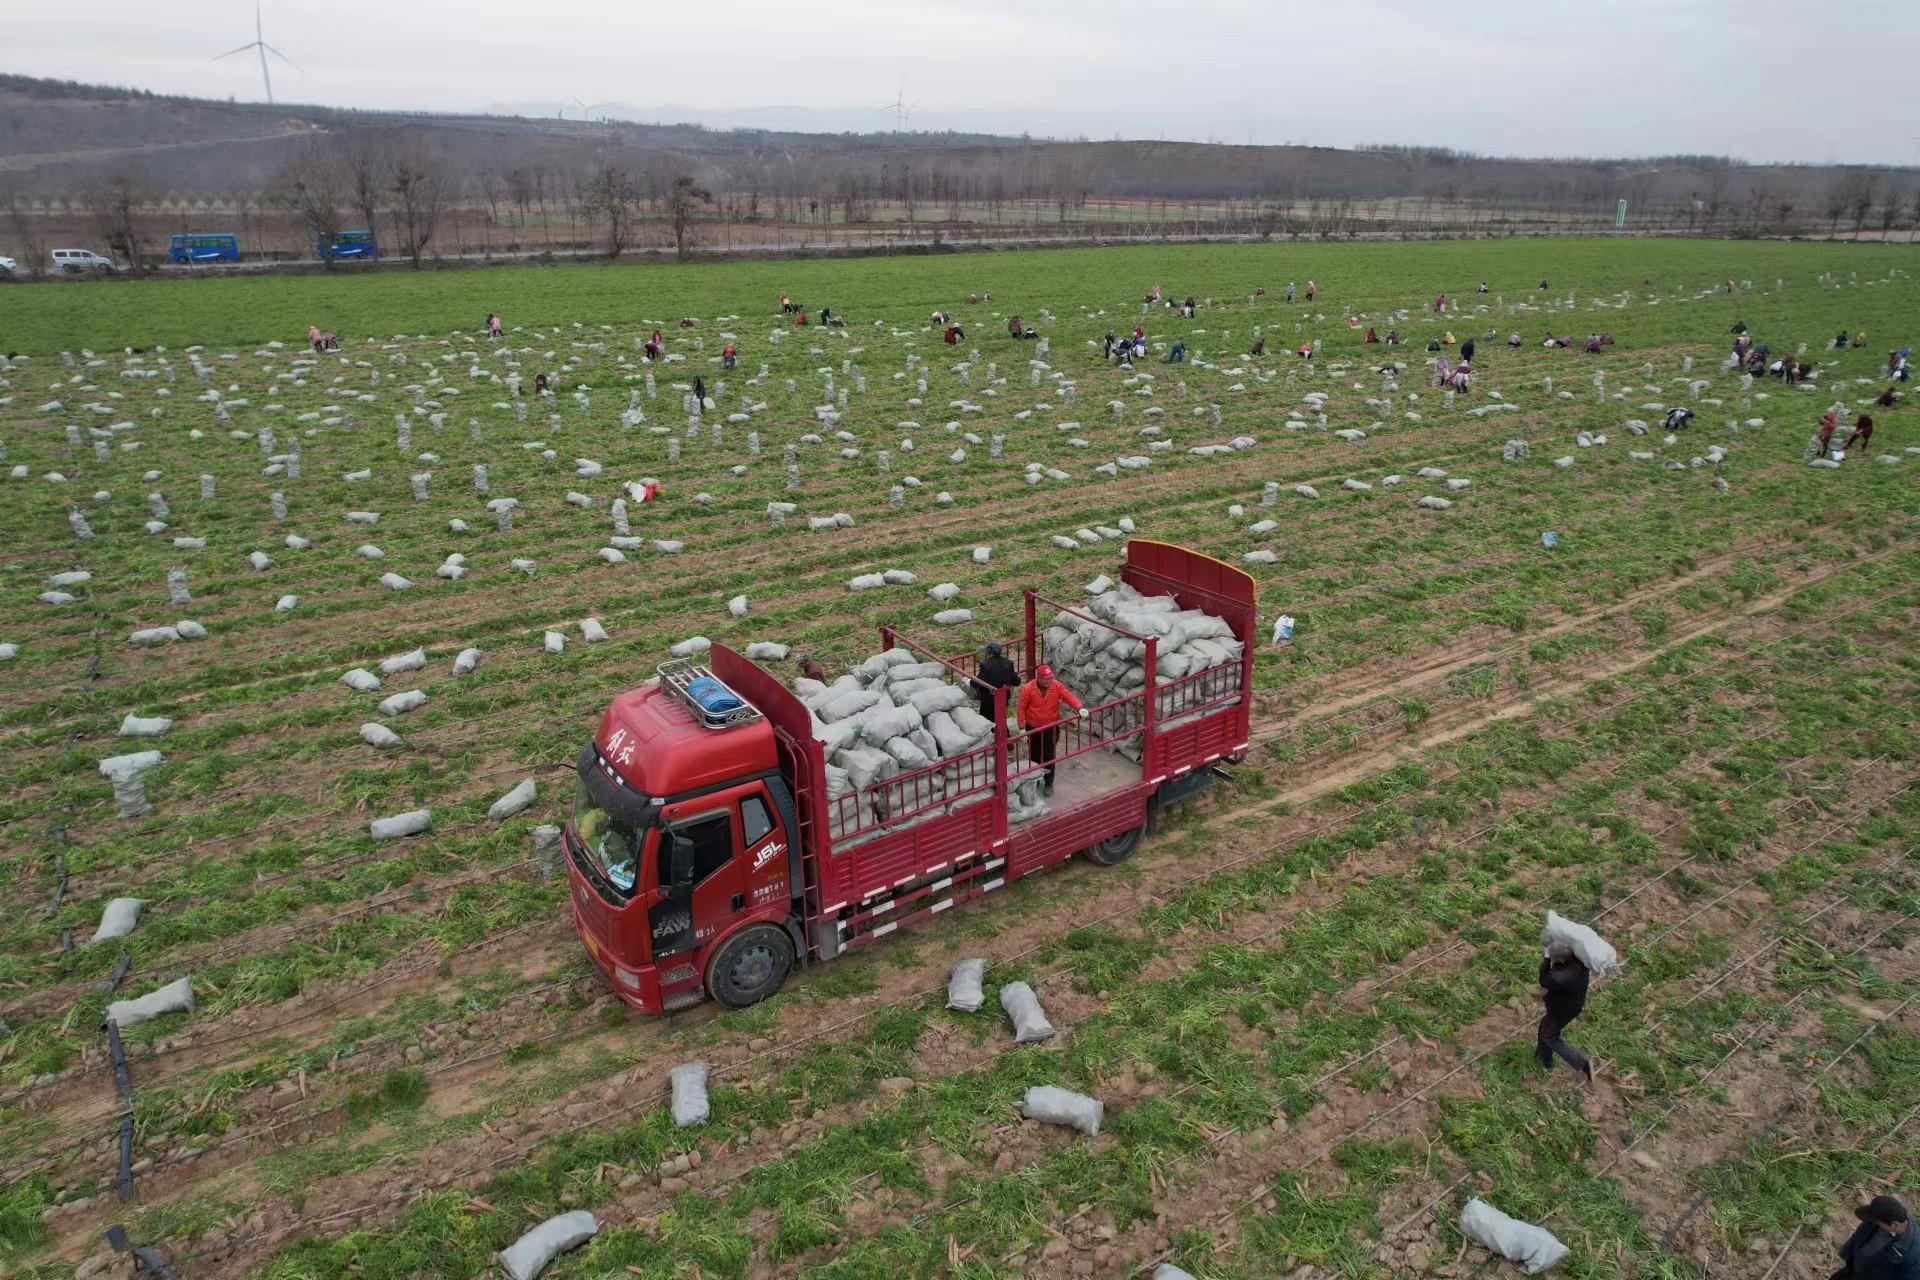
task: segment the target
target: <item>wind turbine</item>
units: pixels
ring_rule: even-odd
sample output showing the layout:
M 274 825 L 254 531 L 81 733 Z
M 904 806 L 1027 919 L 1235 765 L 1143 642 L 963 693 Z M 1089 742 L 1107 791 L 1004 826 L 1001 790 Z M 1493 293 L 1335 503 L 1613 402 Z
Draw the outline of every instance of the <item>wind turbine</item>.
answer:
M 896 132 L 904 131 L 906 123 L 919 105 L 918 100 L 910 106 L 904 103 L 904 78 L 903 76 L 894 102 L 882 105 L 877 109 L 894 111 L 896 118 Z
M 258 53 L 263 82 L 268 103 L 272 105 L 274 100 L 267 58 L 269 52 L 297 70 L 297 64 L 264 41 L 260 2 L 256 0 L 256 40 L 243 45 L 236 49 L 215 57 L 215 61 L 245 53 L 251 50 Z
M 575 96 L 573 100 L 582 112 L 583 120 L 589 122 L 593 119 L 592 112 L 617 104 L 609 102 L 588 105 Z

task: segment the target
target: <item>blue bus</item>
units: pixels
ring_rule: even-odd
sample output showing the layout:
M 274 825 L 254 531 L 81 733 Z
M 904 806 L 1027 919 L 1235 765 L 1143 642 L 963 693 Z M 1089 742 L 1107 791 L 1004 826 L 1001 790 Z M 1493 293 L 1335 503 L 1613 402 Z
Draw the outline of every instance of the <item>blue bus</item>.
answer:
M 175 263 L 236 262 L 241 259 L 236 236 L 230 233 L 189 233 L 171 235 L 169 243 L 169 260 Z
M 380 256 L 376 235 L 372 230 L 357 230 L 346 230 L 334 233 L 330 239 L 323 233 L 316 233 L 314 241 L 315 257 L 322 260 L 376 259 Z

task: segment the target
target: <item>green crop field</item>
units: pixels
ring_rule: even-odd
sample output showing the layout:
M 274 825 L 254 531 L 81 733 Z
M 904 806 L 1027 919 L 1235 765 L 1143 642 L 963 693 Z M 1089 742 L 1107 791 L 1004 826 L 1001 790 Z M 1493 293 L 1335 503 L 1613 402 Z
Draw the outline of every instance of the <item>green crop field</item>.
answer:
M 1920 1106 L 1918 658 L 1920 421 L 1908 397 L 1878 408 L 1888 351 L 1912 342 L 1920 305 L 1906 246 L 1534 241 L 1362 246 L 1199 246 L 688 266 L 565 267 L 49 285 L 0 289 L 0 732 L 5 738 L 0 885 L 0 1272 L 33 1277 L 131 1275 L 101 1238 L 117 1222 L 186 1277 L 467 1277 L 552 1213 L 591 1207 L 602 1231 L 548 1276 L 1141 1276 L 1167 1261 L 1199 1277 L 1495 1275 L 1456 1223 L 1471 1195 L 1556 1233 L 1567 1277 L 1823 1276 L 1857 1198 L 1920 1173 L 1898 1128 Z M 1253 753 L 1117 869 L 1076 861 L 799 977 L 756 1008 L 641 1018 L 596 980 L 529 833 L 570 812 L 573 760 L 604 706 L 690 637 L 785 643 L 843 669 L 890 623 L 955 652 L 1016 633 L 1027 586 L 1064 598 L 1118 563 L 1120 522 L 1246 567 L 1261 589 L 1261 638 L 1286 613 L 1297 633 L 1257 658 Z M 1627 958 L 1568 1034 L 1603 1064 L 1593 1086 L 1532 1061 L 1539 931 L 1547 908 L 1598 927 Z M 1061 1035 L 1016 1049 L 1000 1012 L 944 1009 L 946 972 L 968 954 L 1034 986 Z M 106 1003 L 187 977 L 196 1007 L 126 1028 L 124 1089 L 99 1028 Z M 1102 1098 L 1099 1136 L 1023 1121 L 1013 1104 L 1038 1083 Z M 1735 322 L 1815 371 L 1799 386 L 1722 371 Z M 679 1131 L 666 1113 L 666 1071 L 696 1057 L 712 1064 L 713 1120 Z M 1836 467 L 1808 466 L 1809 436 L 1829 405 L 1878 427 Z M 125 818 L 99 760 L 148 748 L 147 813 Z M 1436 387 L 1425 345 L 1446 334 L 1478 341 L 1470 392 Z M 131 935 L 87 945 L 107 901 L 145 901 Z M 1101 336 L 1143 324 L 1149 353 L 1129 369 L 1102 359 Z M 340 677 L 419 648 L 426 662 L 358 693 Z M 376 842 L 370 821 L 423 808 L 428 832 Z M 947 581 L 973 620 L 943 629 L 925 589 Z M 782 293 L 847 325 L 797 329 L 777 312 Z M 852 594 L 849 578 L 894 567 L 918 584 Z M 529 777 L 534 805 L 496 822 L 489 805 Z M 1546 334 L 1611 337 L 1598 354 L 1542 346 Z M 122 737 L 127 716 L 172 720 L 160 737 Z M 309 352 L 308 324 L 339 333 L 338 352 Z M 965 341 L 943 344 L 933 310 L 965 322 Z M 1140 306 L 1153 284 L 1198 314 Z M 648 364 L 639 345 L 658 327 L 670 358 Z M 690 418 L 694 376 L 716 403 Z M 1006 336 L 1016 312 L 1045 344 Z

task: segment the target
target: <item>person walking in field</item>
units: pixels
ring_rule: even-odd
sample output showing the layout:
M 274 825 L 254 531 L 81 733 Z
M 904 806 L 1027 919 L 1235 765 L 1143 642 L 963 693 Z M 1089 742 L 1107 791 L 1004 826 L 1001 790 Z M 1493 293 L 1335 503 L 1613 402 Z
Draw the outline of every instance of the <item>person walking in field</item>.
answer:
M 1864 449 L 1870 443 L 1875 423 L 1869 414 L 1862 413 L 1858 417 L 1851 433 L 1841 447 L 1843 451 L 1851 449 L 1857 439 Z
M 1844 1265 L 1831 1274 L 1830 1280 L 1920 1280 L 1920 1242 L 1916 1241 L 1909 1212 L 1898 1198 L 1883 1194 L 1874 1196 L 1869 1203 L 1853 1210 L 1860 1224 L 1838 1251 Z
M 1286 287 L 1285 294 L 1285 299 L 1287 303 L 1292 304 L 1295 300 L 1295 283 L 1290 280 Z
M 1017 719 L 1022 729 L 1029 731 L 1029 757 L 1033 764 L 1044 769 L 1044 793 L 1053 795 L 1057 767 L 1055 763 L 1059 725 L 1066 719 L 1062 706 L 1073 708 L 1082 720 L 1089 715 L 1080 699 L 1055 679 L 1051 665 L 1041 664 L 1035 670 L 1035 679 L 1020 687 L 1017 703 Z
M 973 689 L 981 716 L 990 721 L 994 720 L 995 691 L 999 689 L 1012 690 L 1017 699 L 1020 682 L 1018 674 L 1013 662 L 1004 656 L 1001 646 L 997 642 L 986 644 L 978 671 L 972 681 Z
M 486 322 L 486 334 L 490 341 L 495 340 L 502 336 L 503 326 L 502 317 L 497 313 L 489 313 Z
M 1476 343 L 1473 337 L 1469 336 L 1461 346 L 1460 353 L 1462 364 L 1466 364 L 1472 360 L 1476 349 Z
M 1536 1057 L 1544 1069 L 1551 1070 L 1556 1055 L 1592 1082 L 1594 1073 L 1590 1059 L 1562 1039 L 1563 1030 L 1583 1011 L 1588 991 L 1590 976 L 1588 969 L 1565 943 L 1556 943 L 1548 947 L 1538 975 L 1546 1008 L 1537 1030 Z
M 1838 407 L 1832 407 L 1820 419 L 1817 436 L 1820 455 L 1825 456 L 1832 448 L 1831 441 L 1838 425 L 1839 411 Z
M 1311 304 L 1315 299 L 1317 295 L 1317 285 L 1311 278 L 1306 285 L 1306 293 L 1307 301 Z

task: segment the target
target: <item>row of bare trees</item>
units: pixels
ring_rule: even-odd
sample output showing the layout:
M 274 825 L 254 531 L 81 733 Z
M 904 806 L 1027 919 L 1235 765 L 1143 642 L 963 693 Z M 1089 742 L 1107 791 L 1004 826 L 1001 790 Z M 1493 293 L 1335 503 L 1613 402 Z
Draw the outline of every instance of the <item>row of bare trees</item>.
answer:
M 284 165 L 274 184 L 275 194 L 284 202 L 299 226 L 319 241 L 329 242 L 345 228 L 350 213 L 362 228 L 379 233 L 383 221 L 396 234 L 399 249 L 417 269 L 431 245 L 445 211 L 459 196 L 459 184 L 425 140 L 400 133 L 364 132 L 340 137 L 320 136 L 307 141 Z

